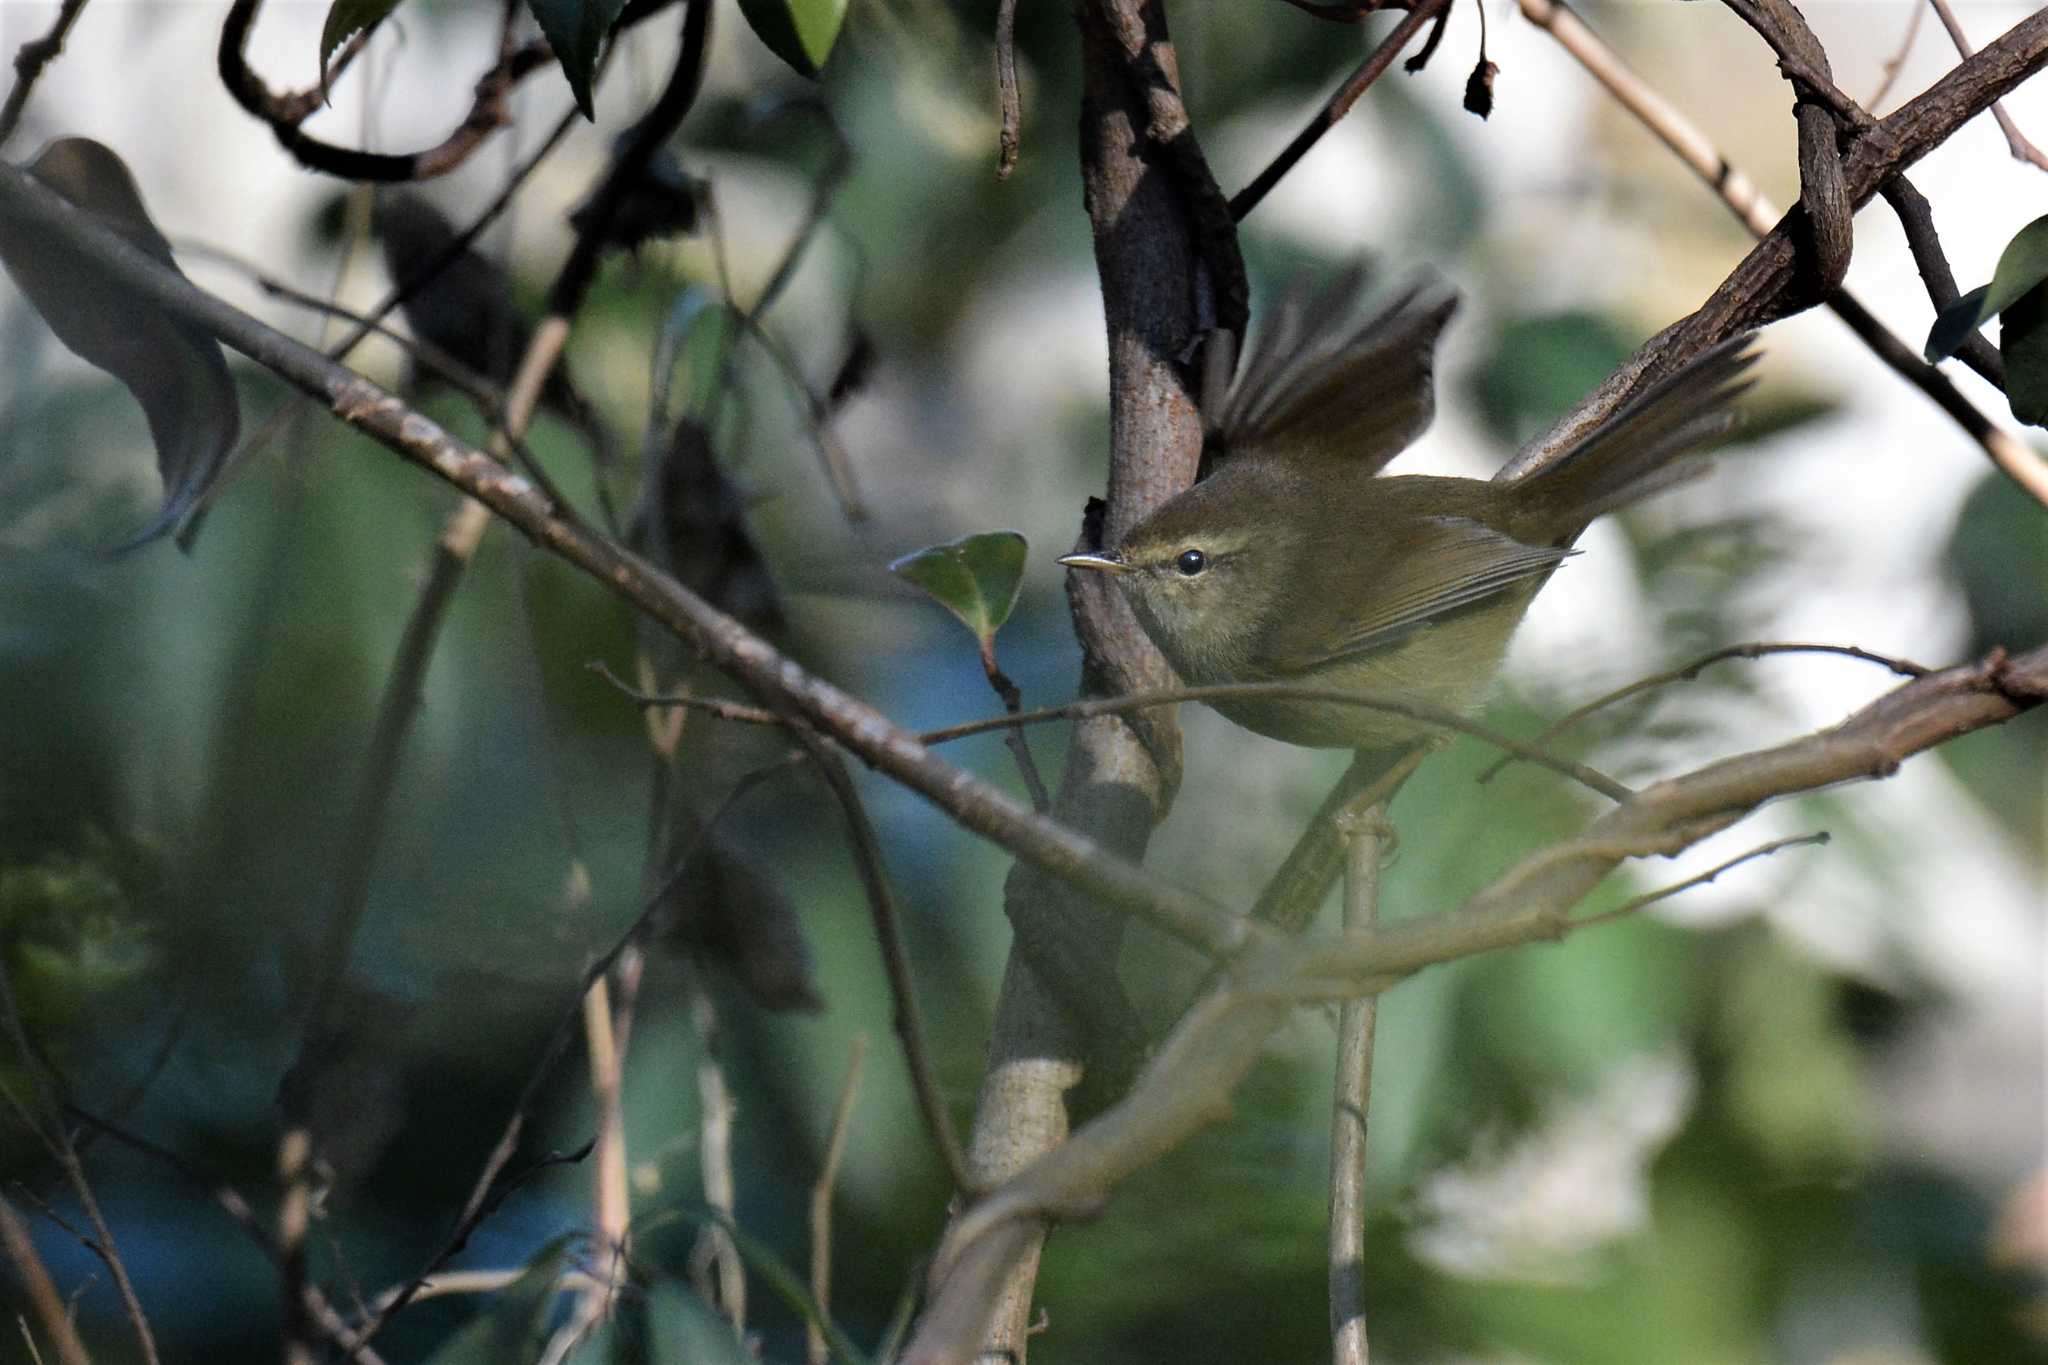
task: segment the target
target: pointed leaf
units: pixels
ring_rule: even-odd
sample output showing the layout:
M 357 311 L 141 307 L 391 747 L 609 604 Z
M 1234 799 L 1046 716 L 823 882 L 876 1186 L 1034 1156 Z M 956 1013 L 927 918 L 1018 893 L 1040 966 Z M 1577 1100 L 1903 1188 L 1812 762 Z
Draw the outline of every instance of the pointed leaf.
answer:
M 624 7 L 625 0 L 527 0 L 528 7 L 546 36 L 568 80 L 578 106 L 586 117 L 595 120 L 591 83 L 604 40 Z M 697 4 L 707 0 L 691 0 Z
M 1924 356 L 1930 363 L 1937 362 L 1953 354 L 1982 324 L 1989 315 L 1985 305 L 1990 285 L 1978 287 L 1960 296 L 1956 302 L 1941 311 L 1931 328 L 1924 350 Z
M 240 431 L 236 393 L 219 345 L 211 335 L 132 295 L 58 238 L 0 219 L 0 262 L 63 343 L 82 358 L 120 380 L 141 404 L 150 425 L 164 487 L 164 503 L 154 518 L 120 548 L 130 550 L 164 534 L 199 505 L 217 481 Z M 177 269 L 168 244 L 150 218 L 129 169 L 112 150 L 88 138 L 64 138 L 51 142 L 28 168 L 31 175 L 173 270 Z
M 1019 595 L 1029 545 L 1023 536 L 1011 530 L 976 534 L 908 554 L 889 565 L 892 571 L 918 586 L 953 613 L 986 645 L 1009 616 Z
M 2020 230 L 2008 243 L 2002 252 L 1984 303 L 1984 314 L 2002 314 L 2026 294 L 2048 278 L 2048 215 L 2044 215 Z
M 328 79 L 328 64 L 334 53 L 359 32 L 372 30 L 393 12 L 403 0 L 333 0 L 323 26 L 318 55 L 323 90 Z
M 2017 419 L 2036 426 L 2048 426 L 2048 282 L 2038 283 L 2010 303 L 2001 313 L 2000 351 L 2006 366 L 2006 386 L 2011 410 Z
M 847 0 L 740 0 L 740 9 L 755 33 L 774 53 L 804 77 L 815 77 L 828 59 L 840 33 L 847 7 Z

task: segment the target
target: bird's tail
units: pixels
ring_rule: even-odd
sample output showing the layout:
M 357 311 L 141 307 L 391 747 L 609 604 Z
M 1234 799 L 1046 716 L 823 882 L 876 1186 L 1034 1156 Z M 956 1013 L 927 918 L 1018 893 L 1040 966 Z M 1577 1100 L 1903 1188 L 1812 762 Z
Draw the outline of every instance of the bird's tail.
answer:
M 1738 424 L 1733 402 L 1755 383 L 1747 374 L 1761 354 L 1751 346 L 1755 334 L 1745 334 L 1720 343 L 1634 400 L 1557 459 L 1516 480 L 1528 493 L 1522 504 L 1533 513 L 1543 540 L 1574 536 L 1595 517 L 1703 472 L 1701 463 L 1685 459 L 1723 437 Z

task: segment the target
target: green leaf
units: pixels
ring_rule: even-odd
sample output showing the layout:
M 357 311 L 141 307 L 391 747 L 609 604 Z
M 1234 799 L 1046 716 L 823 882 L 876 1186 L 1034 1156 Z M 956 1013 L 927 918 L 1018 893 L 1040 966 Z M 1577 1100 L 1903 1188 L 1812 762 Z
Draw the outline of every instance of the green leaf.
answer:
M 831 54 L 840 32 L 849 0 L 739 0 L 741 11 L 759 38 L 779 57 L 802 76 L 814 78 Z
M 1014 530 L 973 534 L 955 541 L 917 551 L 892 562 L 889 569 L 919 587 L 958 617 L 986 646 L 1011 613 L 1019 594 L 1028 548 L 1025 538 Z
M 624 7 L 625 0 L 527 0 L 528 7 L 546 36 L 568 80 L 581 113 L 594 120 L 591 82 L 604 40 Z
M 2006 388 L 2012 412 L 2020 421 L 2037 426 L 2048 426 L 2048 283 L 2036 283 L 2001 311 L 2000 351 L 2006 367 Z
M 2025 295 L 2048 278 L 2048 215 L 2044 215 L 2020 230 L 2008 243 L 2002 252 L 1984 303 L 1984 314 L 2003 314 Z
M 56 335 L 74 353 L 118 379 L 140 403 L 152 431 L 165 498 L 157 515 L 120 548 L 133 549 L 166 533 L 199 508 L 217 484 L 240 431 L 237 394 L 219 345 L 208 332 L 163 310 L 108 279 L 103 270 L 57 237 L 11 219 L 0 222 L 0 262 Z M 116 153 L 92 139 L 70 137 L 53 140 L 27 168 L 29 173 L 98 222 L 175 271 L 171 248 L 149 216 L 132 173 Z
M 1978 287 L 1960 296 L 1957 301 L 1941 311 L 1932 326 L 1922 354 L 1930 363 L 1937 362 L 1953 354 L 1982 324 L 1989 314 L 1984 305 L 1990 286 Z
M 373 29 L 393 12 L 403 0 L 333 0 L 324 24 L 319 47 L 319 65 L 323 89 L 328 79 L 328 64 L 334 53 L 357 33 Z

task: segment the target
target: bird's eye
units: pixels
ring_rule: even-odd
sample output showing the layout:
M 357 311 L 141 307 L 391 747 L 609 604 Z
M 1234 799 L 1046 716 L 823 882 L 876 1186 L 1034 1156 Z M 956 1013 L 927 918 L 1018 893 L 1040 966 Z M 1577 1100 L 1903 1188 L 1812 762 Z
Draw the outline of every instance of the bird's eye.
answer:
M 1178 572 L 1183 576 L 1192 577 L 1201 574 L 1207 567 L 1207 556 L 1199 549 L 1190 548 L 1182 552 L 1175 561 Z

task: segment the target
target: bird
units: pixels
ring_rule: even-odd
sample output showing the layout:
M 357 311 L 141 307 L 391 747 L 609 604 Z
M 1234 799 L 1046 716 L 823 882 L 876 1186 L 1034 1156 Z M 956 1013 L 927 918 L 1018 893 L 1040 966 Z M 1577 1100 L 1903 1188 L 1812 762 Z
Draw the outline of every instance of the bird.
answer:
M 1294 290 L 1246 353 L 1236 380 L 1205 417 L 1203 464 L 1215 471 L 1129 527 L 1118 543 L 1062 557 L 1068 569 L 1111 575 L 1151 640 L 1189 686 L 1274 682 L 1417 710 L 1468 714 L 1482 703 L 1517 627 L 1535 597 L 1594 518 L 1705 471 L 1696 455 L 1732 429 L 1757 356 L 1750 335 L 1730 338 L 1638 397 L 1550 462 L 1514 478 L 1490 480 L 1380 472 L 1427 428 L 1434 414 L 1436 343 L 1457 307 L 1457 294 L 1435 275 L 1419 276 L 1358 322 L 1363 273 L 1353 272 L 1324 288 Z M 1409 744 L 1435 731 L 1425 719 L 1324 698 L 1261 696 L 1216 700 L 1215 709 L 1242 727 L 1292 745 L 1369 750 Z

